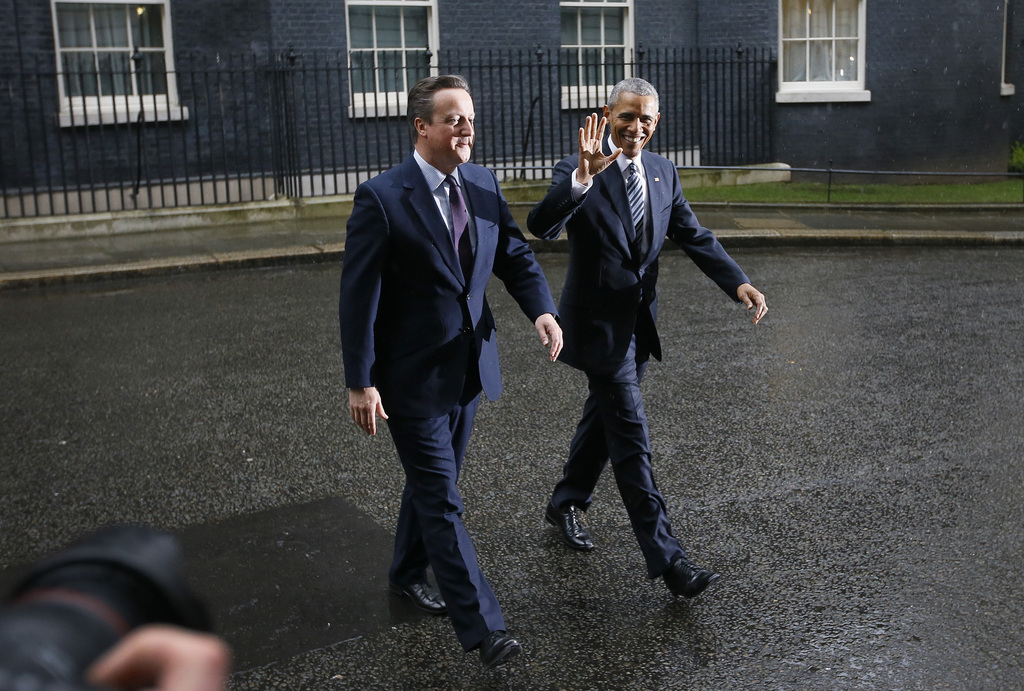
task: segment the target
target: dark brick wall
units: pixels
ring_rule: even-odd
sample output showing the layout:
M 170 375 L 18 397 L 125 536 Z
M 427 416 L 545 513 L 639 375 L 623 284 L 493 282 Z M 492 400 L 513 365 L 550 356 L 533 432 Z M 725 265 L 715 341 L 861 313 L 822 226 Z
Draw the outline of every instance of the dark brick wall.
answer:
M 800 167 L 828 167 L 927 170 L 1005 170 L 1009 142 L 1024 138 L 1024 19 L 1013 17 L 1009 77 L 1020 93 L 1006 98 L 999 95 L 1003 2 L 965 3 L 958 0 L 934 0 L 926 4 L 868 2 L 865 72 L 872 99 L 870 103 L 772 104 L 772 158 Z M 177 64 L 223 72 L 219 79 L 240 80 L 218 56 L 247 55 L 263 64 L 292 45 L 311 64 L 323 64 L 323 55 L 335 56 L 339 66 L 310 77 L 332 81 L 325 91 L 333 99 L 316 106 L 344 117 L 345 6 L 343 0 L 220 0 L 174 0 L 170 5 Z M 705 48 L 778 50 L 778 0 L 636 0 L 634 19 L 636 40 L 648 51 L 669 48 Z M 549 63 L 559 45 L 559 9 L 555 0 L 439 0 L 440 46 L 432 47 L 439 55 L 455 51 L 521 51 L 531 59 L 539 43 Z M 11 73 L 19 67 L 18 45 L 26 68 L 54 65 L 50 4 L 32 0 L 0 0 L 0 72 Z M 233 82 L 242 90 L 227 107 L 220 94 L 221 82 L 205 80 L 196 88 L 181 82 L 178 89 L 197 119 L 207 107 L 218 114 L 250 107 L 273 88 L 267 79 Z M 504 125 L 525 138 L 535 96 L 557 100 L 558 82 L 550 78 L 543 84 L 522 83 L 524 105 L 516 109 L 517 122 Z M 697 96 L 666 77 L 658 85 L 675 121 L 691 115 Z M 37 169 L 43 153 L 58 167 L 57 153 L 79 145 L 83 132 L 53 132 L 48 154 L 40 147 L 19 158 Z M 27 100 L 44 100 L 41 117 L 31 118 L 32 138 L 40 143 L 58 108 L 54 98 L 38 89 Z M 561 144 L 572 127 L 538 120 L 532 136 Z M 0 114 L 0 126 L 11 132 L 11 119 L 26 111 L 21 101 Z M 477 107 L 496 123 L 509 110 L 501 104 L 481 104 Z M 253 113 L 254 125 L 264 140 L 271 126 L 267 113 Z M 395 120 L 393 146 L 406 147 L 402 122 Z M 485 98 L 489 85 L 473 84 L 479 98 Z M 207 129 L 191 144 L 202 149 Z M 156 150 L 147 158 L 157 168 L 160 155 Z M 161 125 L 171 134 L 185 125 Z M 560 113 L 559 117 L 575 118 L 579 113 Z
M 19 62 L 17 52 L 19 45 L 23 51 L 26 65 L 34 65 L 36 56 L 43 55 L 53 58 L 54 49 L 53 27 L 49 3 L 31 2 L 24 0 L 0 0 L 0 16 L 3 20 L 0 24 L 0 69 L 18 68 Z
M 206 0 L 173 0 L 170 4 L 174 45 L 176 53 L 219 53 L 223 55 L 254 54 L 262 55 L 273 48 L 270 7 L 267 0 L 220 0 L 213 2 Z M 294 5 L 304 4 L 293 0 Z
M 695 47 L 699 45 L 697 30 L 698 0 L 637 0 L 634 9 L 636 40 L 645 48 L 658 48 Z
M 1008 117 L 1008 138 L 1011 143 L 1018 141 L 1024 142 L 1024 9 L 1019 9 L 1019 5 L 1011 3 L 1008 32 L 1007 81 L 1015 86 L 1015 96 L 1005 98 L 1009 112 Z
M 740 42 L 745 46 L 772 46 L 777 44 L 778 28 L 778 0 L 702 0 L 697 11 L 695 28 L 699 45 L 709 47 L 736 47 Z
M 872 93 L 871 103 L 778 104 L 775 141 L 778 160 L 802 167 L 826 167 L 831 159 L 835 167 L 865 169 L 946 171 L 969 170 L 1005 170 L 1010 102 L 999 95 L 1002 18 L 1001 3 L 966 3 L 948 0 L 929 3 L 927 11 L 907 3 L 870 3 L 867 11 L 866 86 Z
M 262 0 L 269 8 L 271 51 L 282 52 L 293 46 L 298 51 L 332 52 L 346 50 L 346 25 L 345 6 L 343 0 Z
M 560 18 L 557 2 L 550 0 L 522 0 L 514 2 L 507 0 L 439 0 L 439 23 L 441 48 L 445 50 L 506 50 L 510 49 L 534 50 L 539 42 L 544 50 L 557 49 L 559 44 Z

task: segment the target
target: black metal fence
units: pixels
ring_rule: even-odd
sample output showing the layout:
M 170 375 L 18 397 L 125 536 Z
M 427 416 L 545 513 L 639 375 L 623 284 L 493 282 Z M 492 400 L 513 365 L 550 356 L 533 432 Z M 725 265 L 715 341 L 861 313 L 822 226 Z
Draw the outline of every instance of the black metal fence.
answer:
M 287 54 L 273 57 L 202 55 L 177 55 L 175 69 L 153 82 L 170 84 L 177 95 L 109 96 L 102 111 L 90 111 L 81 95 L 98 83 L 129 83 L 128 75 L 59 74 L 48 59 L 0 77 L 0 218 L 215 204 L 353 193 L 356 185 L 403 159 L 412 148 L 401 95 L 354 94 L 349 85 L 369 80 L 353 71 L 345 54 Z M 553 163 L 574 150 L 577 129 L 587 113 L 601 109 L 608 88 L 580 86 L 597 66 L 559 64 L 558 52 L 538 51 L 447 52 L 423 56 L 424 64 L 409 73 L 456 72 L 465 75 L 473 90 L 478 129 L 474 160 L 495 169 L 505 178 L 547 178 Z M 682 165 L 743 165 L 770 162 L 775 58 L 770 50 L 679 49 L 639 51 L 621 71 L 651 80 L 660 90 L 662 119 L 650 148 Z M 405 74 L 396 71 L 390 77 L 401 85 Z

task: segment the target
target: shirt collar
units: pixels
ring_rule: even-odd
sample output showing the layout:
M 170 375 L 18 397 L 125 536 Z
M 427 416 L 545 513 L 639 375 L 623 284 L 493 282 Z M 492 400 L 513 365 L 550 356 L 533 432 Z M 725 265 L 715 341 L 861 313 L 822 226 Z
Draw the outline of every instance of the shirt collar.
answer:
M 642 149 L 635 159 L 628 159 L 625 155 L 621 155 L 615 160 L 618 164 L 620 171 L 624 176 L 627 175 L 627 169 L 630 163 L 635 163 L 642 178 L 644 177 L 644 168 L 641 160 L 642 158 L 643 152 Z M 613 143 L 610 134 L 607 139 L 609 150 L 613 151 L 617 148 Z
M 435 190 L 445 181 L 446 175 L 426 161 L 417 150 L 414 150 L 414 157 L 427 182 L 428 186 L 431 191 Z M 457 168 L 452 174 L 461 186 L 461 179 Z

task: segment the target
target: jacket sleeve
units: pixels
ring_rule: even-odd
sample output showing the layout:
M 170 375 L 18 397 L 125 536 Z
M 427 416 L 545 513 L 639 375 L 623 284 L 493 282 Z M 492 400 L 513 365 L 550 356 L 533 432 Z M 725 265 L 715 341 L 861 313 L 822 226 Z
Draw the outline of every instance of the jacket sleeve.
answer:
M 348 222 L 340 289 L 339 314 L 346 388 L 357 388 L 375 385 L 373 374 L 375 358 L 375 338 L 374 327 L 381 296 L 382 276 L 388 251 L 389 223 L 382 203 L 372 187 L 364 183 L 357 188 L 353 202 L 353 210 Z
M 572 173 L 576 170 L 578 155 L 560 161 L 553 170 L 552 183 L 544 199 L 535 206 L 528 215 L 527 228 L 536 237 L 549 240 L 558 239 L 567 221 L 580 207 L 582 202 L 573 199 L 572 190 Z

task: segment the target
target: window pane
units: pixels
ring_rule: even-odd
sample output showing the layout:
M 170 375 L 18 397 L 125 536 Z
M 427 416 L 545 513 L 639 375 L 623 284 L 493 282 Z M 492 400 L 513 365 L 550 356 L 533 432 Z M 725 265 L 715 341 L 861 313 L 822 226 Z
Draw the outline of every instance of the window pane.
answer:
M 62 56 L 66 96 L 94 96 L 98 95 L 94 59 L 93 53 L 66 53 Z
M 360 6 L 354 6 L 349 8 L 349 17 L 350 49 L 355 50 L 369 48 L 373 48 L 372 15 L 372 8 Z
M 810 60 L 809 69 L 810 81 L 833 81 L 832 56 L 832 45 L 831 41 L 812 41 L 810 44 Z
M 131 95 L 131 80 L 129 62 L 129 55 L 125 53 L 100 53 L 97 57 L 99 69 L 100 95 L 105 96 L 115 96 Z
M 426 48 L 428 44 L 427 13 L 427 8 L 409 8 L 405 10 L 405 47 L 409 48 L 414 47 Z
M 616 10 L 610 9 L 605 11 L 605 45 L 623 45 L 625 42 L 624 19 L 624 10 Z
M 836 18 L 836 36 L 853 38 L 858 36 L 858 0 L 836 0 L 835 4 Z
M 810 0 L 810 15 L 809 13 L 810 35 L 812 38 L 821 37 L 831 37 L 832 33 L 831 0 Z
M 581 50 L 582 58 L 582 63 L 583 83 L 587 85 L 602 84 L 602 52 L 600 48 L 590 48 Z
M 140 5 L 129 10 L 133 18 L 132 24 L 133 36 L 133 43 L 135 47 L 164 47 L 161 16 L 161 8 L 157 5 Z
M 377 48 L 401 48 L 401 9 L 396 7 L 380 7 L 375 10 Z
M 407 87 L 410 87 L 418 81 L 428 76 L 430 71 L 429 64 L 422 51 L 408 52 L 406 56 L 407 66 Z
M 605 84 L 613 84 L 621 81 L 624 77 L 624 49 L 607 49 L 605 52 Z
M 595 9 L 580 9 L 581 29 L 581 45 L 601 45 L 602 32 L 601 29 L 601 10 Z
M 575 50 L 569 49 L 562 49 L 560 52 L 560 65 L 561 83 L 565 86 L 579 86 L 578 57 Z
M 136 80 L 139 95 L 167 94 L 165 59 L 163 52 L 145 52 L 140 55 L 141 59 L 137 65 Z
M 578 45 L 578 16 L 575 10 L 569 10 L 563 9 L 561 13 L 561 45 L 566 46 L 573 46 Z
M 128 41 L 126 18 L 126 10 L 124 6 L 116 6 L 94 5 L 93 10 L 97 47 L 128 48 Z
M 835 80 L 839 81 L 857 81 L 859 77 L 858 72 L 858 41 L 836 41 L 836 60 L 837 64 Z
M 416 81 L 412 76 L 413 73 L 418 74 L 425 71 L 422 76 L 428 76 L 429 72 L 429 61 L 423 48 L 418 48 L 413 50 L 404 52 L 405 68 L 409 74 L 409 84 L 410 88 Z
M 349 6 L 348 11 L 350 78 L 352 94 L 392 93 L 405 93 L 413 83 L 430 74 L 430 65 L 426 53 L 430 40 L 430 8 L 421 5 L 406 7 L 401 0 L 394 0 L 389 3 L 381 3 L 370 6 Z
M 379 79 L 380 90 L 385 91 L 405 91 L 402 76 L 402 53 L 399 51 L 382 51 L 379 55 L 381 69 L 381 73 Z
M 783 34 L 785 38 L 807 38 L 807 4 L 806 0 L 784 0 L 783 7 Z
M 61 48 L 92 47 L 92 41 L 89 21 L 89 9 L 87 5 L 77 4 L 59 4 L 57 8 L 57 15 L 59 40 Z
M 373 57 L 372 53 L 366 52 L 354 52 L 349 54 L 352 68 L 350 78 L 353 91 L 359 93 L 373 90 Z
M 783 80 L 789 82 L 806 81 L 806 57 L 807 43 L 804 41 L 787 42 L 783 43 Z

